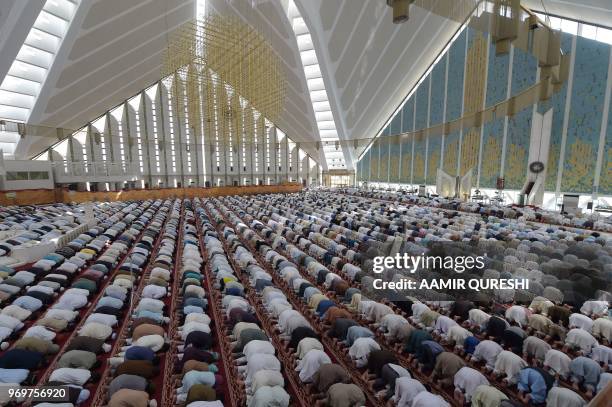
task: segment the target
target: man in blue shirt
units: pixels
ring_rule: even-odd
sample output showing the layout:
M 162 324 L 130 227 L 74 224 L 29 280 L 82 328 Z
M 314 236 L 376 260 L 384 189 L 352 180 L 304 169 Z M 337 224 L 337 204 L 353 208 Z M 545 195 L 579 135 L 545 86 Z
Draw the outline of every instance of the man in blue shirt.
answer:
M 527 367 L 521 370 L 519 374 L 518 388 L 520 392 L 519 398 L 520 398 L 522 402 L 534 405 L 544 404 L 546 400 L 548 390 L 552 387 L 554 380 L 548 373 L 538 368 Z

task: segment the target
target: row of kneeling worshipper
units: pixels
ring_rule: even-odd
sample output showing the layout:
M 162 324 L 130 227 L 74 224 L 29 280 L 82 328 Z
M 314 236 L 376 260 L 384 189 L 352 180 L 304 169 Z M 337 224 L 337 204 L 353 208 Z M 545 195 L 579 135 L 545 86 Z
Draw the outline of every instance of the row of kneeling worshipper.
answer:
M 256 315 L 252 298 L 248 297 L 239 275 L 243 270 L 234 270 L 228 257 L 222 242 L 227 239 L 231 243 L 231 235 L 228 230 L 223 230 L 223 236 L 219 236 L 213 224 L 221 225 L 223 221 L 219 213 L 208 203 L 204 203 L 206 209 L 212 211 L 212 220 L 203 209 L 200 214 L 203 225 L 207 254 L 214 283 L 213 289 L 218 290 L 221 294 L 216 300 L 215 306 L 221 310 L 225 321 L 221 333 L 231 341 L 224 343 L 226 354 L 232 355 L 233 361 L 231 368 L 235 378 L 234 385 L 238 387 L 238 392 L 244 392 L 246 405 L 250 407 L 259 407 L 271 405 L 288 406 L 290 402 L 290 395 L 285 389 L 285 380 L 281 371 L 281 363 L 276 355 L 276 350 L 270 341 L 269 333 L 262 329 L 262 324 Z M 230 243 L 235 256 L 237 247 Z
M 595 213 L 562 213 L 556 210 L 550 210 L 529 206 L 519 206 L 511 204 L 504 205 L 496 202 L 486 203 L 482 202 L 467 202 L 455 198 L 451 199 L 440 197 L 425 197 L 405 192 L 374 190 L 367 191 L 362 189 L 349 188 L 336 191 L 349 195 L 392 202 L 398 205 L 419 205 L 478 214 L 508 219 L 518 219 L 524 221 L 531 221 L 573 228 L 593 229 L 612 233 L 612 217 L 602 217 Z
M 155 216 L 160 216 L 162 201 L 153 203 L 149 202 L 140 206 L 136 204 L 127 211 L 117 214 L 117 218 L 111 219 L 110 226 L 103 235 L 106 241 L 116 238 L 112 244 L 106 246 L 98 258 L 92 257 L 85 266 L 83 272 L 74 278 L 60 279 L 54 277 L 54 281 L 62 287 L 72 282 L 71 287 L 63 291 L 49 310 L 36 324 L 42 321 L 45 325 L 33 325 L 44 329 L 38 330 L 34 336 L 39 341 L 56 341 L 58 346 L 54 350 L 60 353 L 39 369 L 45 381 L 38 377 L 32 384 L 56 386 L 65 385 L 69 386 L 70 403 L 79 404 L 86 401 L 97 388 L 100 375 L 103 371 L 102 361 L 106 359 L 104 354 L 110 350 L 117 336 L 115 331 L 125 313 L 128 290 L 139 270 L 130 265 L 131 271 L 127 271 L 125 255 L 132 249 L 132 244 L 142 237 L 141 241 L 149 241 L 145 228 Z M 22 355 L 21 360 L 33 360 L 35 354 L 40 354 L 40 342 L 35 349 L 30 343 L 29 355 Z M 90 301 L 101 292 L 97 301 Z M 141 260 L 135 256 L 132 262 L 137 262 Z
M 528 367 L 539 362 L 533 355 L 539 355 L 544 370 L 551 369 L 551 363 L 543 363 L 548 348 L 540 341 L 547 342 L 554 352 L 548 352 L 551 360 L 565 349 L 571 352 L 572 374 L 557 376 L 559 380 L 569 379 L 564 382 L 568 387 L 574 386 L 577 392 L 572 393 L 556 385 L 546 391 L 543 398 L 550 398 L 549 402 L 554 404 L 560 393 L 565 393 L 565 397 L 571 396 L 576 403 L 583 403 L 592 393 L 605 387 L 609 380 L 610 335 L 608 311 L 608 300 L 589 300 L 576 304 L 564 302 L 561 298 L 554 298 L 554 302 L 545 297 L 534 297 L 529 307 L 510 303 L 486 303 L 483 310 L 468 302 L 433 301 L 429 303 L 420 303 L 415 299 L 396 302 L 393 306 L 403 310 L 404 317 L 411 313 L 413 302 L 418 315 L 421 307 L 432 312 L 426 312 L 421 322 L 419 314 L 411 324 L 405 324 L 394 315 L 374 312 L 364 303 L 353 301 L 364 315 L 373 320 L 380 319 L 381 328 L 386 334 L 403 340 L 407 348 L 411 330 L 418 325 L 432 332 L 437 324 L 441 331 L 448 330 L 452 338 L 464 341 L 467 336 L 468 351 L 457 348 L 457 352 L 468 352 L 477 346 L 475 342 L 487 336 L 486 326 L 498 342 L 496 346 L 485 341 L 474 359 L 468 358 L 479 370 L 483 361 L 479 353 L 491 346 L 495 349 L 490 355 L 500 354 L 498 346 L 504 345 L 510 348 L 503 355 L 517 361 L 511 354 L 523 357 L 525 381 L 529 383 Z M 519 385 L 516 391 L 524 397 L 542 400 L 542 394 L 531 394 L 529 385 Z M 600 366 L 601 373 L 590 363 L 594 376 L 581 371 L 583 363 L 587 363 L 588 355 Z M 501 369 L 506 360 L 503 356 L 500 360 L 500 371 L 494 375 L 496 379 L 511 372 L 511 368 Z M 250 208 L 254 206 L 252 202 L 241 202 L 241 208 Z M 468 320 L 473 316 L 479 326 L 472 326 Z M 453 321 L 449 322 L 446 316 L 453 312 Z M 533 349 L 534 345 L 543 348 L 538 351 Z M 341 319 L 340 323 L 353 324 Z M 256 198 L 233 198 L 246 200 Z M 412 340 L 418 340 L 419 333 Z M 461 325 L 471 326 L 470 330 Z M 525 253 L 524 248 L 517 251 Z M 435 368 L 435 362 L 430 368 Z M 511 382 L 514 377 L 510 375 Z
M 290 374 L 304 384 L 318 405 L 360 405 L 372 394 L 392 404 L 404 406 L 446 406 L 451 399 L 478 406 L 504 406 L 519 403 L 582 406 L 594 395 L 604 394 L 610 381 L 612 327 L 609 309 L 609 282 L 606 278 L 610 244 L 601 237 L 579 240 L 573 231 L 563 236 L 534 227 L 522 236 L 519 222 L 459 214 L 432 208 L 399 208 L 328 192 L 226 198 L 186 201 L 180 266 L 174 276 L 175 250 L 180 205 L 166 203 L 169 229 L 150 215 L 162 206 L 161 200 L 142 218 L 131 219 L 108 233 L 107 252 L 111 240 L 126 245 L 116 258 L 100 260 L 104 250 L 99 250 L 54 291 L 52 303 L 68 293 L 74 318 L 68 328 L 81 330 L 87 321 L 119 327 L 125 313 L 114 300 L 92 301 L 95 294 L 128 298 L 132 287 L 143 294 L 134 300 L 134 312 L 149 320 L 141 325 L 157 333 L 136 332 L 129 326 L 128 344 L 109 363 L 114 367 L 133 360 L 152 366 L 151 385 L 142 389 L 140 378 L 123 388 L 119 380 L 114 387 L 137 407 L 153 403 L 165 383 L 155 367 L 169 345 L 177 347 L 176 368 L 174 401 L 196 407 L 225 405 L 228 391 L 240 391 L 251 406 L 289 405 L 293 393 L 285 378 Z M 442 295 L 431 298 L 409 297 L 396 292 L 386 300 L 370 290 L 371 254 L 428 248 L 429 242 L 457 237 L 488 251 L 488 272 L 532 277 L 534 291 L 496 292 L 482 298 L 452 301 Z M 60 370 L 56 363 L 49 368 L 57 383 L 70 383 L 81 402 L 97 388 L 96 378 L 102 373 L 105 387 L 121 376 L 98 363 L 107 356 L 93 356 L 90 379 L 79 386 L 80 370 Z M 84 333 L 108 349 L 114 342 L 113 333 L 93 324 Z M 216 299 L 211 308 L 223 310 L 223 327 L 212 327 L 207 296 Z M 25 319 L 16 337 L 5 338 L 9 349 L 42 314 L 33 311 L 34 319 Z M 235 352 L 229 372 L 219 371 L 218 345 L 225 355 Z M 67 356 L 61 333 L 43 346 L 57 345 L 58 358 Z M 151 220 L 160 224 L 153 236 L 143 235 L 141 247 L 138 235 Z M 166 338 L 169 319 L 180 325 L 175 338 Z M 95 266 L 104 274 L 101 279 L 80 276 Z M 205 270 L 211 271 L 213 293 L 204 291 Z M 171 287 L 178 287 L 177 307 L 169 310 Z M 206 263 L 200 254 L 199 233 L 205 242 Z M 361 387 L 352 383 L 358 374 L 370 385 Z M 594 299 L 588 295 L 593 284 L 599 287 Z M 156 341 L 135 343 L 148 335 Z M 155 267 L 146 268 L 150 254 Z M 156 241 L 160 242 L 159 251 L 152 251 Z M 65 359 L 86 359 L 73 354 Z M 135 278 L 148 269 L 143 279 Z
M 156 226 L 156 243 L 146 272 L 143 275 L 142 290 L 133 299 L 131 317 L 126 328 L 125 340 L 116 346 L 117 352 L 108 360 L 109 368 L 103 382 L 109 407 L 131 406 L 139 407 L 153 406 L 159 404 L 155 394 L 162 391 L 163 382 L 161 360 L 169 345 L 168 331 L 172 281 L 174 277 L 175 254 L 179 229 L 181 209 L 181 201 L 175 201 L 164 219 Z
M 178 345 L 178 356 L 175 362 L 175 370 L 178 375 L 174 400 L 176 404 L 194 407 L 223 406 L 226 398 L 224 391 L 225 382 L 219 370 L 220 353 L 212 349 L 217 346 L 219 339 L 211 328 L 211 318 L 209 314 L 209 303 L 205 289 L 204 261 L 202 253 L 198 231 L 196 225 L 196 212 L 200 205 L 196 198 L 194 207 L 190 205 L 187 213 L 183 241 L 184 245 L 181 263 L 181 296 L 182 300 L 177 311 L 177 317 L 182 323 L 174 340 Z
M 84 205 L 62 204 L 52 204 L 48 205 L 0 207 L 0 267 L 8 267 L 6 271 L 35 261 L 45 254 L 44 250 L 53 240 L 61 238 L 70 233 L 87 228 L 89 220 L 85 215 Z M 95 217 L 102 221 L 129 204 L 116 202 L 117 203 L 93 205 L 93 210 Z
M 112 335 L 111 325 L 116 318 L 112 315 L 93 312 L 94 305 L 90 302 L 112 270 L 107 261 L 100 262 L 101 254 L 116 265 L 140 230 L 138 226 L 138 216 L 147 217 L 146 208 L 138 209 L 138 205 L 133 204 L 107 218 L 100 219 L 100 223 L 75 239 L 55 253 L 48 255 L 45 262 L 34 266 L 30 270 L 35 271 L 33 280 L 23 287 L 12 304 L 4 307 L 0 313 L 0 328 L 4 333 L 3 352 L 0 356 L 0 381 L 4 383 L 37 384 L 49 367 L 48 362 L 56 357 L 56 353 L 64 349 L 71 332 L 78 328 L 80 334 L 75 338 L 84 341 L 97 341 L 99 336 L 107 337 Z M 61 383 L 71 373 L 63 369 L 71 356 L 59 355 L 57 372 L 51 371 L 51 383 Z M 84 382 L 97 378 L 88 371 L 78 373 L 75 388 L 76 399 L 86 399 L 89 392 L 78 383 L 84 378 Z M 111 347 L 102 340 L 97 344 L 107 350 Z
M 261 282 L 265 279 L 264 273 L 254 268 L 259 265 L 252 255 L 243 247 L 236 243 L 235 258 L 242 267 L 250 268 L 249 273 L 258 277 L 250 281 L 261 291 L 261 296 L 269 314 L 277 324 L 282 337 L 294 354 L 300 381 L 309 384 L 310 391 L 316 395 L 319 404 L 332 406 L 351 405 L 360 405 L 365 403 L 365 396 L 362 389 L 351 382 L 351 375 L 340 365 L 333 363 L 309 322 L 299 311 L 294 309 L 286 297 L 289 293 L 281 289 Z M 390 398 L 395 391 L 394 380 L 398 377 L 410 376 L 409 372 L 399 364 L 393 352 L 381 350 L 377 342 L 372 339 L 374 333 L 367 328 L 359 326 L 351 317 L 352 315 L 338 304 L 323 295 L 319 289 L 309 284 L 302 285 L 308 281 L 300 277 L 298 266 L 274 250 L 228 208 L 219 205 L 246 241 L 250 241 L 253 248 L 257 248 L 265 260 L 303 301 L 299 309 L 312 309 L 322 327 L 329 322 L 327 318 L 340 320 L 342 316 L 354 326 L 353 333 L 355 340 L 371 340 L 378 349 L 371 358 L 368 368 L 372 374 L 372 387 L 383 392 L 383 397 Z M 434 401 L 443 406 L 447 404 L 443 399 L 432 393 L 425 391 L 418 399 Z M 370 344 L 356 345 L 343 351 L 355 356 L 356 366 L 362 354 L 358 352 L 358 347 L 362 351 Z M 225 229 L 226 235 L 235 242 L 239 241 L 232 236 L 233 230 Z M 272 245 L 276 237 L 272 232 L 268 237 Z M 382 373 L 388 369 L 393 373 L 387 377 Z M 333 336 L 333 329 L 326 334 Z M 341 342 L 335 342 L 340 349 Z M 261 224 L 253 220 L 254 225 Z M 267 280 L 273 280 L 270 275 Z

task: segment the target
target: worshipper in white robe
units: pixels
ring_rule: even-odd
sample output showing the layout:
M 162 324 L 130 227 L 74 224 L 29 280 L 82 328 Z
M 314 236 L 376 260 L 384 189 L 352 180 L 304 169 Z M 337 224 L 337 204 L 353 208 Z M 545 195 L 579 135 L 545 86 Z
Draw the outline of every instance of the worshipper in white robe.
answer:
M 469 318 L 468 321 L 469 325 L 476 327 L 481 328 L 481 329 L 486 326 L 486 324 L 491 317 L 490 315 L 478 308 L 474 308 L 468 311 Z M 413 310 L 414 312 L 414 307 Z
M 397 339 L 400 330 L 403 325 L 407 325 L 410 323 L 402 316 L 394 313 L 390 313 L 382 317 L 378 325 L 378 329 L 383 332 L 385 332 L 385 336 L 391 339 Z
M 505 315 L 505 319 L 509 322 L 515 322 L 520 327 L 527 326 L 528 322 L 529 315 L 530 313 L 528 309 L 522 306 L 518 305 L 513 305 L 506 310 Z
M 310 337 L 305 338 L 301 339 L 297 346 L 295 354 L 298 359 L 302 359 L 306 353 L 313 349 L 324 350 L 324 347 L 318 339 Z
M 302 315 L 293 315 L 286 320 L 285 326 L 285 330 L 282 331 L 282 335 L 281 337 L 289 339 L 291 335 L 297 328 L 304 327 L 311 328 L 311 326 L 307 319 Z
M 368 357 L 370 353 L 374 350 L 381 350 L 380 346 L 373 338 L 367 337 L 363 337 L 355 340 L 353 344 L 349 349 L 349 355 L 355 363 L 357 368 L 361 368 L 366 366 L 368 362 Z
M 412 407 L 450 407 L 450 404 L 444 400 L 441 396 L 431 393 L 427 391 L 422 391 L 413 398 Z
M 469 367 L 462 367 L 455 375 L 453 381 L 455 389 L 455 399 L 460 403 L 470 403 L 475 390 L 479 385 L 488 385 L 489 382 L 485 376 L 477 370 Z
M 295 371 L 299 372 L 299 377 L 302 382 L 306 383 L 312 381 L 312 378 L 322 364 L 331 363 L 331 359 L 329 357 L 323 350 L 313 349 L 306 353 L 302 359 L 299 362 L 295 369 Z
M 569 389 L 562 387 L 553 387 L 548 393 L 546 401 L 546 407 L 582 407 L 587 404 L 585 400 L 579 395 L 575 392 Z
M 250 386 L 252 382 L 254 376 L 257 372 L 262 370 L 281 371 L 281 366 L 280 362 L 274 355 L 266 354 L 255 354 L 248 357 L 247 362 L 245 366 L 239 366 L 238 369 L 239 372 L 244 374 L 245 382 L 245 386 Z
M 604 389 L 605 389 L 607 385 L 611 382 L 612 382 L 612 373 L 611 373 L 605 372 L 607 373 L 602 373 L 599 380 L 596 391 L 599 393 Z
M 52 307 L 54 309 L 60 309 L 65 310 L 74 311 L 83 307 L 88 304 L 88 300 L 86 295 L 79 294 L 75 293 L 64 293 Z
M 608 301 L 585 301 L 580 309 L 580 312 L 585 315 L 590 316 L 594 318 L 603 316 L 607 315 L 609 305 Z
M 250 388 L 247 388 L 247 394 L 250 395 L 256 392 L 260 388 L 266 386 L 272 387 L 277 386 L 284 387 L 285 385 L 284 377 L 280 371 L 260 370 L 253 375 L 253 377 Z
M 528 336 L 523 342 L 523 358 L 534 357 L 540 364 L 544 361 L 546 354 L 551 348 L 550 344 L 539 338 L 534 336 Z
M 567 354 L 555 349 L 551 349 L 546 353 L 543 365 L 544 369 L 548 370 L 553 375 L 558 375 L 562 378 L 567 379 L 569 375 L 570 369 L 571 358 Z
M 240 365 L 246 363 L 249 357 L 259 354 L 275 355 L 276 350 L 271 342 L 263 340 L 250 340 L 244 347 L 242 351 L 244 356 L 236 359 L 236 363 Z
M 592 335 L 596 338 L 602 340 L 604 344 L 608 345 L 608 346 L 612 344 L 612 320 L 607 317 L 600 317 L 593 322 L 592 331 Z
M 178 332 L 184 342 L 190 332 L 200 331 L 211 334 L 211 329 L 209 325 L 204 323 L 196 322 L 187 322 L 181 327 L 179 327 Z
M 495 387 L 488 385 L 479 385 L 475 390 L 472 396 L 471 402 L 471 407 L 499 407 L 504 400 L 508 400 L 508 398 L 505 394 Z
M 588 332 L 582 329 L 578 328 L 574 328 L 569 331 L 565 339 L 565 345 L 568 349 L 572 349 L 580 352 L 584 355 L 587 355 L 591 353 L 591 350 L 599 344 L 595 338 Z
M 89 370 L 85 369 L 75 368 L 58 368 L 53 371 L 49 377 L 48 381 L 53 382 L 59 382 L 67 384 L 72 384 L 82 386 L 91 378 L 92 374 Z
M 504 381 L 512 385 L 518 382 L 519 371 L 527 366 L 527 362 L 513 352 L 503 350 L 505 351 L 500 352 L 496 359 L 493 373 L 498 376 L 505 375 Z
M 465 340 L 469 337 L 474 335 L 470 331 L 466 329 L 459 325 L 452 325 L 448 330 L 447 334 L 446 334 L 443 342 L 453 345 L 457 349 L 463 349 Z
M 196 313 L 189 313 L 185 318 L 185 323 L 194 322 L 198 322 L 203 324 L 210 325 L 211 321 L 211 319 L 208 315 L 204 314 Z
M 287 326 L 287 321 L 291 318 L 296 316 L 304 318 L 303 317 L 303 316 L 299 311 L 293 309 L 285 310 L 285 311 L 279 315 L 277 324 L 280 331 L 282 332 L 286 332 L 288 327 Z
M 419 302 L 412 304 L 412 317 L 411 317 L 413 322 L 417 323 L 420 321 L 420 317 L 424 312 L 429 310 L 429 308 L 426 304 Z
M 395 385 L 395 393 L 392 400 L 395 402 L 396 407 L 411 407 L 414 399 L 418 394 L 424 391 L 427 391 L 424 385 L 419 381 L 410 377 L 401 377 L 396 380 Z
M 570 378 L 576 389 L 581 384 L 586 390 L 588 395 L 594 394 L 601 374 L 601 368 L 599 364 L 591 359 L 583 356 L 580 356 L 573 359 L 570 363 Z
M 496 357 L 504 350 L 499 344 L 493 341 L 489 340 L 484 340 L 479 343 L 476 347 L 474 352 L 471 357 L 471 361 L 485 361 L 487 369 L 492 370 L 495 368 Z
M 572 313 L 569 318 L 569 329 L 576 328 L 580 328 L 590 333 L 592 332 L 593 323 L 594 321 L 589 317 L 585 315 L 578 313 Z
M 595 361 L 603 365 L 603 370 L 608 370 L 612 364 L 612 349 L 608 346 L 602 345 L 598 345 L 592 348 L 591 357 Z
M 547 316 L 547 312 L 550 307 L 554 306 L 554 303 L 544 297 L 538 296 L 533 299 L 529 307 L 530 310 L 534 313 L 540 313 Z
M 98 322 L 86 322 L 82 328 L 78 332 L 80 336 L 86 336 L 105 341 L 108 338 L 115 335 L 112 326 L 110 325 Z
M 28 328 L 22 337 L 33 337 L 41 339 L 45 341 L 53 341 L 56 335 L 56 333 L 49 330 L 42 326 L 33 326 Z
M 434 334 L 441 335 L 445 339 L 449 329 L 457 325 L 458 325 L 456 321 L 444 315 L 440 315 L 436 320 L 434 327 Z

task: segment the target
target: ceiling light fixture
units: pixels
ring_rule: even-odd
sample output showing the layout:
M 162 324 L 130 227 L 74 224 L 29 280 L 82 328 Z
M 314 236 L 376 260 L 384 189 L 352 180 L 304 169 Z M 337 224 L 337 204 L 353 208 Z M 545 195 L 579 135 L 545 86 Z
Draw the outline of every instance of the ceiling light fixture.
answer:
M 387 5 L 393 9 L 393 24 L 399 24 L 404 22 L 409 19 L 409 10 L 410 4 L 414 2 L 414 0 L 386 0 Z

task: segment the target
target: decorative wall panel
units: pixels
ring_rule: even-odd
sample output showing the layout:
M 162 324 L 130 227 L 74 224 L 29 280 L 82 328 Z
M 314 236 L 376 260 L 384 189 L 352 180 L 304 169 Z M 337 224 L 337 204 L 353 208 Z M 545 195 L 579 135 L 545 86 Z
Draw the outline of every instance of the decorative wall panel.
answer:
M 462 113 L 462 104 L 465 63 L 465 49 L 467 37 L 465 29 L 462 33 L 451 46 L 448 55 L 449 61 L 447 95 L 447 100 L 446 121 L 450 121 L 458 119 Z M 443 58 L 440 63 L 445 60 Z
M 495 188 L 497 179 L 503 171 L 506 189 L 518 190 L 522 188 L 527 178 L 533 108 L 528 106 L 506 118 L 504 109 L 500 108 L 495 116 L 480 127 L 466 128 L 461 133 L 452 122 L 484 107 L 492 107 L 524 92 L 537 83 L 538 63 L 533 56 L 515 46 L 510 53 L 497 55 L 488 35 L 468 28 L 460 34 L 406 103 L 391 123 L 392 134 L 400 127 L 403 134 L 432 127 L 432 132 L 425 131 L 401 137 L 401 158 L 393 140 L 391 148 L 390 173 L 393 182 L 435 185 L 436 169 L 440 167 L 452 175 L 463 175 L 472 168 L 481 188 Z M 550 192 L 567 192 L 591 194 L 594 188 L 597 159 L 600 147 L 603 158 L 598 191 L 600 195 L 612 196 L 612 107 L 608 117 L 605 142 L 600 146 L 601 128 L 611 48 L 607 43 L 565 33 L 561 33 L 561 48 L 564 54 L 570 54 L 574 40 L 577 48 L 571 58 L 575 60 L 573 75 L 556 89 L 551 98 L 537 103 L 536 110 L 541 114 L 553 108 L 552 129 L 546 172 L 545 191 Z M 382 168 L 384 182 L 386 165 L 378 161 L 378 144 L 361 160 L 367 160 L 374 180 Z M 442 137 L 440 123 L 450 123 L 449 134 Z M 569 106 L 569 116 L 565 118 L 566 106 Z M 395 161 L 399 164 L 396 178 Z M 472 120 L 478 127 L 478 117 Z
M 508 125 L 505 166 L 504 168 L 505 188 L 510 189 L 521 189 L 525 183 L 527 172 L 530 137 L 533 108 L 527 108 L 508 119 Z
M 402 167 L 400 181 L 403 183 L 411 183 L 412 167 L 412 158 L 413 136 L 411 135 L 409 136 L 402 136 L 401 140 L 402 144 Z
M 459 132 L 453 132 L 453 133 L 446 135 L 444 142 L 444 157 L 443 170 L 448 174 L 452 176 L 457 176 L 457 166 L 459 155 L 460 136 Z
M 605 90 L 609 60 L 610 46 L 606 44 L 578 36 L 577 40 L 572 95 L 561 187 L 561 192 L 569 192 L 592 193 L 594 174 L 601 128 Z
M 486 123 L 484 127 L 483 149 L 480 179 L 480 187 L 487 188 L 495 188 L 497 177 L 499 176 L 501 169 L 501 164 L 503 137 L 504 118 L 498 118 L 490 123 Z
M 418 184 L 425 184 L 425 160 L 427 159 L 426 152 L 426 141 L 424 137 L 420 137 L 416 136 L 415 139 L 414 153 L 413 176 L 413 183 Z
M 395 183 L 400 182 L 400 165 L 402 156 L 400 155 L 401 141 L 401 136 L 392 136 L 389 141 L 390 143 L 389 149 L 390 147 L 389 172 L 389 181 Z

